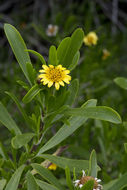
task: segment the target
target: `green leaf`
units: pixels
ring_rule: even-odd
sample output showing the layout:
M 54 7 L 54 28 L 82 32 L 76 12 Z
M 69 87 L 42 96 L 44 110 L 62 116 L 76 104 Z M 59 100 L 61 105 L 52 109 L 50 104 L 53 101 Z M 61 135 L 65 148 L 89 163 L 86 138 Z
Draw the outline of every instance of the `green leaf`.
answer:
M 23 146 L 27 145 L 27 143 L 36 135 L 33 133 L 24 133 L 26 134 L 16 135 L 16 136 L 12 138 L 11 143 L 13 147 L 13 148 L 18 149 L 22 147 Z
M 124 143 L 125 152 L 127 153 L 127 143 Z
M 23 100 L 22 100 L 25 104 L 30 102 L 42 89 L 41 90 L 37 84 L 35 84 L 27 93 L 23 98 Z
M 77 52 L 80 48 L 83 42 L 84 34 L 83 30 L 79 28 L 76 30 L 75 30 L 71 37 L 71 42 L 69 47 L 66 53 L 65 58 L 64 56 L 61 64 L 67 68 L 71 65 L 74 57 Z
M 94 188 L 94 180 L 90 180 L 88 181 L 87 181 L 81 189 L 82 190 L 93 190 Z
M 29 78 L 28 73 L 26 66 L 27 65 L 25 64 L 29 62 L 31 65 L 31 61 L 28 53 L 25 51 L 27 48 L 24 41 L 21 36 L 19 32 L 17 31 L 15 27 L 9 24 L 5 24 L 4 27 L 5 33 L 12 49 L 15 56 L 25 76 L 31 85 L 31 82 Z
M 52 45 L 49 50 L 49 64 L 54 65 L 54 66 L 58 65 L 57 56 L 57 54 L 56 47 Z
M 127 186 L 127 171 L 126 173 L 115 181 L 115 182 L 104 185 L 104 190 L 118 190 L 123 189 L 123 187 Z
M 67 69 L 72 70 L 77 66 L 80 56 L 80 52 L 78 51 L 75 55 L 72 61 L 72 63 L 69 67 L 69 68 Z
M 96 106 L 98 107 L 94 107 L 78 108 L 71 108 L 66 111 L 66 114 L 75 116 L 79 115 L 84 117 L 84 116 L 88 118 L 97 119 L 111 122 L 117 124 L 121 123 L 122 122 L 121 119 L 120 115 L 114 110 L 112 108 L 104 106 Z
M 62 62 L 62 61 L 66 55 L 67 52 L 69 47 L 70 47 L 71 39 L 70 37 L 65 37 L 67 38 L 63 39 L 57 49 L 57 57 L 60 65 Z
M 42 158 L 50 160 L 51 162 L 55 164 L 61 168 L 66 169 L 64 168 L 68 167 L 72 173 L 73 171 L 74 167 L 76 169 L 74 170 L 78 173 L 82 171 L 83 170 L 85 170 L 89 168 L 89 161 L 85 160 L 79 160 L 66 158 L 52 155 L 48 154 L 42 154 L 38 157 L 42 157 Z
M 127 78 L 122 77 L 118 77 L 114 79 L 114 81 L 117 85 L 126 90 L 127 90 Z
M 60 114 L 64 114 L 64 112 L 69 108 L 67 107 L 69 106 L 65 105 L 63 106 L 56 111 L 53 112 L 47 115 L 44 119 L 45 128 L 48 128 L 49 127 L 51 123 L 56 121 L 56 117 L 59 113 L 60 116 Z
M 45 60 L 41 54 L 33 50 L 28 49 L 24 50 L 27 51 L 37 56 L 41 62 L 42 64 L 46 65 L 46 64 Z
M 39 185 L 41 189 L 46 190 L 59 190 L 59 189 L 52 185 L 40 180 L 36 180 L 37 184 Z
M 68 89 L 70 93 L 70 94 L 66 102 L 67 105 L 72 105 L 74 102 L 76 98 L 78 91 L 79 87 L 79 83 L 78 79 L 74 79 L 71 83 Z
M 72 117 L 68 120 L 70 124 L 70 126 L 69 126 L 66 124 L 64 124 L 54 136 L 41 148 L 37 155 L 37 156 L 46 151 L 54 147 L 58 144 L 60 143 L 69 136 L 77 129 L 82 125 L 85 123 L 88 118 L 86 117 L 87 118 L 80 116 L 76 116 Z M 83 107 L 96 106 L 97 101 L 93 99 L 92 99 L 88 101 L 83 105 Z
M 94 149 L 91 153 L 90 157 L 89 166 L 89 176 L 91 176 L 95 178 L 97 178 L 97 170 L 98 172 L 97 166 L 96 153 Z
M 28 83 L 27 85 L 24 81 L 20 80 L 15 81 L 25 89 L 28 91 L 29 89 Z
M 6 180 L 5 179 L 1 179 L 3 180 L 0 180 L 0 190 L 3 190 L 6 184 Z
M 4 92 L 7 94 L 11 97 L 16 104 L 19 110 L 23 116 L 24 119 L 27 123 L 28 125 L 29 121 L 28 117 L 25 111 L 20 104 L 20 103 L 16 96 L 13 94 L 9 92 Z
M 4 147 L 0 141 L 0 155 L 6 160 L 7 159 L 7 155 L 4 149 Z
M 34 69 L 32 64 L 28 62 L 27 61 L 26 66 L 28 73 L 29 78 L 32 84 L 33 85 L 37 75 L 35 69 Z
M 73 186 L 71 177 L 70 172 L 70 170 L 67 166 L 65 169 L 66 179 L 67 184 L 69 188 L 69 190 L 73 190 Z
M 28 172 L 26 177 L 27 181 L 27 190 L 39 190 L 39 188 L 37 184 L 33 175 L 29 172 Z
M 7 110 L 1 102 L 0 103 L 0 121 L 4 126 L 8 128 L 9 131 L 17 135 L 17 134 L 21 134 L 21 132 L 19 128 L 18 127 L 15 122 L 10 115 Z
M 36 163 L 32 164 L 32 166 L 37 172 L 38 173 L 46 180 L 50 183 L 54 185 L 59 189 L 64 190 L 64 189 L 55 176 L 46 168 L 45 168 L 42 166 L 38 164 L 34 164 Z
M 18 188 L 19 182 L 23 171 L 25 167 L 24 165 L 23 165 L 19 167 L 12 176 L 7 185 L 5 189 L 6 190 L 17 190 Z

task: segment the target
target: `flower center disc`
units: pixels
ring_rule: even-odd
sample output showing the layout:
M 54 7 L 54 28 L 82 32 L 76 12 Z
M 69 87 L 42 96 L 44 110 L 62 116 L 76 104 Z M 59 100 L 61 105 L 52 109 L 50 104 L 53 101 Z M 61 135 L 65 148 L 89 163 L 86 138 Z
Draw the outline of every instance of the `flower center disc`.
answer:
M 57 82 L 62 81 L 63 77 L 63 73 L 60 69 L 56 68 L 50 68 L 47 74 L 47 78 L 52 81 L 55 82 Z

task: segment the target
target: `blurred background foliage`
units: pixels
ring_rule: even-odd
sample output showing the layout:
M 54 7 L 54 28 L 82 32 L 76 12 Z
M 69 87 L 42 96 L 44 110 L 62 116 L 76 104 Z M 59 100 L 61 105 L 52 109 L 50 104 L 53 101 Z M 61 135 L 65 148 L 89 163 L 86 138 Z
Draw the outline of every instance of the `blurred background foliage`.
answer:
M 18 65 L 10 48 L 4 33 L 3 28 L 3 23 L 9 23 L 15 26 L 20 32 L 27 45 L 28 49 L 32 49 L 37 51 L 43 55 L 46 61 L 48 56 L 48 48 L 53 44 L 57 46 L 64 37 L 69 36 L 78 27 L 82 27 L 86 35 L 89 31 L 95 31 L 97 34 L 99 39 L 96 46 L 88 47 L 83 44 L 81 51 L 81 56 L 77 67 L 71 74 L 73 78 L 78 78 L 80 83 L 79 92 L 75 106 L 79 106 L 88 99 L 95 98 L 98 100 L 98 105 L 104 105 L 109 106 L 117 110 L 122 117 L 124 123 L 118 126 L 110 123 L 94 120 L 90 120 L 61 145 L 68 145 L 68 149 L 64 152 L 64 156 L 78 158 L 88 159 L 91 151 L 94 148 L 97 152 L 98 162 L 102 169 L 100 176 L 104 182 L 109 182 L 111 178 L 115 178 L 119 176 L 127 170 L 127 166 L 126 162 L 127 158 L 127 154 L 124 149 L 124 143 L 127 139 L 127 92 L 124 90 L 119 88 L 113 81 L 115 77 L 122 76 L 127 77 L 127 51 L 126 47 L 127 41 L 127 0 L 121 0 L 59 0 L 1 0 L 0 3 L 0 81 L 0 98 L 16 121 L 22 128 L 25 132 L 25 126 L 23 126 L 23 119 L 19 115 L 18 111 L 14 103 L 4 92 L 7 91 L 11 91 L 21 100 L 25 92 L 16 81 L 20 79 L 25 80 L 23 75 Z M 58 31 L 57 35 L 52 37 L 46 35 L 46 31 L 49 24 L 58 25 Z M 1 124 L 0 127 L 1 131 L 0 136 L 0 141 L 8 139 L 9 133 Z M 40 70 L 41 64 L 34 55 L 31 55 L 32 62 L 36 70 Z M 51 137 L 55 133 L 59 126 L 53 126 L 53 127 L 47 137 Z M 106 49 L 110 52 L 110 56 L 103 60 L 103 50 Z M 33 109 L 33 105 L 27 105 L 23 108 L 29 112 Z M 5 146 L 7 146 L 9 144 L 8 140 L 5 140 Z M 54 172 L 59 175 L 60 169 Z

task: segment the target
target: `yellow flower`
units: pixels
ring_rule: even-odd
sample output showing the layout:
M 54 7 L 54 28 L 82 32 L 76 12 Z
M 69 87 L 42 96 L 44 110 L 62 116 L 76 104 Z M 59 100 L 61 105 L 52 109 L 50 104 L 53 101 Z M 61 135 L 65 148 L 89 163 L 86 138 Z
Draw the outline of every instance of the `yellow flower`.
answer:
M 110 56 L 110 52 L 106 49 L 103 49 L 103 53 L 102 58 L 103 60 L 108 59 L 106 58 Z
M 83 42 L 84 40 L 84 42 L 87 46 L 96 45 L 98 40 L 98 38 L 95 32 L 89 32 L 84 38 Z
M 50 170 L 56 170 L 57 169 L 57 165 L 53 163 L 47 168 Z
M 71 77 L 72 76 L 67 75 L 71 72 L 70 71 L 63 67 L 62 66 L 62 65 L 55 66 L 51 65 L 47 66 L 48 65 L 42 65 L 43 69 L 39 71 L 41 73 L 38 77 L 43 84 L 44 85 L 48 85 L 49 89 L 54 83 L 55 85 L 56 90 L 59 90 L 61 84 L 61 86 L 64 86 L 64 82 L 68 84 L 70 83 Z

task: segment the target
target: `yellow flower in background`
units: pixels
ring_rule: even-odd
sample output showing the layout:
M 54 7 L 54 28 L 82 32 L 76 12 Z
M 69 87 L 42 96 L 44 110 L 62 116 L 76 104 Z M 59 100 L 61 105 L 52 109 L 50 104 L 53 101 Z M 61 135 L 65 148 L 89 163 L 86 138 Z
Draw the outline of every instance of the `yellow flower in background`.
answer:
M 110 53 L 107 49 L 103 49 L 103 53 L 102 58 L 104 60 L 108 58 L 111 54 Z
M 57 165 L 53 163 L 47 168 L 50 170 L 56 170 L 57 169 Z
M 96 45 L 97 44 L 98 38 L 95 32 L 89 32 L 84 38 L 84 40 L 83 40 L 86 46 L 87 44 L 87 46 Z
M 51 65 L 47 66 L 48 65 L 42 65 L 42 67 L 43 69 L 39 71 L 41 73 L 38 77 L 43 84 L 44 85 L 48 85 L 49 89 L 54 83 L 55 85 L 56 90 L 59 90 L 61 84 L 61 86 L 64 86 L 65 85 L 64 82 L 68 84 L 70 83 L 71 77 L 72 76 L 67 75 L 71 72 L 70 71 L 63 67 L 62 66 L 62 65 L 55 66 Z

